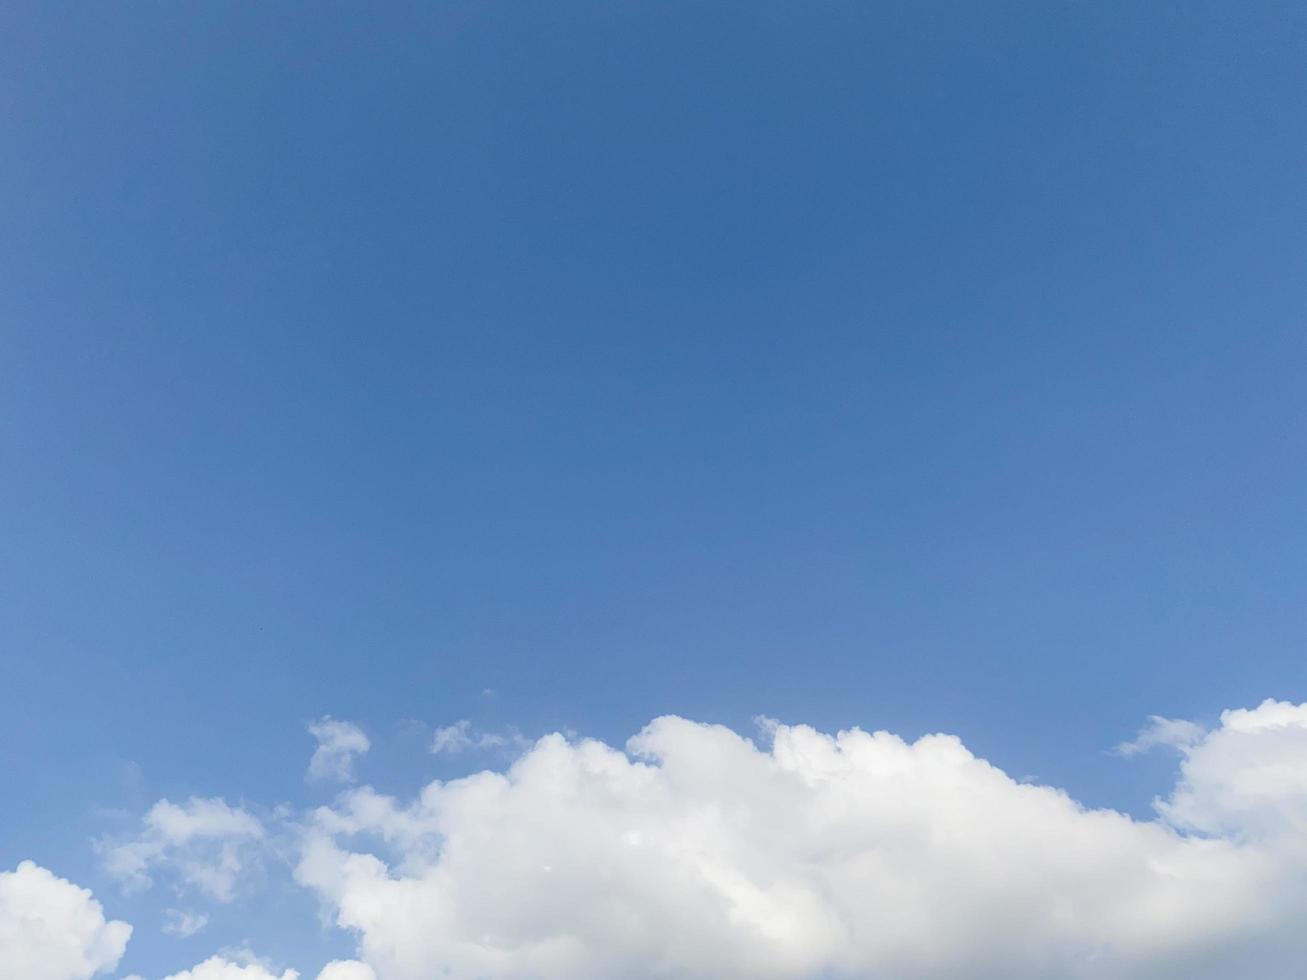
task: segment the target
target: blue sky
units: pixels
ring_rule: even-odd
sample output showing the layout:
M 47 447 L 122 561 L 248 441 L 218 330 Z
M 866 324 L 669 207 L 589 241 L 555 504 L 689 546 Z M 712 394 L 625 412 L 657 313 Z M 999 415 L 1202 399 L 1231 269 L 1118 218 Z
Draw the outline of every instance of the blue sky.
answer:
M 1143 817 L 1171 781 L 1174 758 L 1110 755 L 1151 713 L 1214 724 L 1221 709 L 1307 699 L 1307 509 L 1304 261 L 1307 257 L 1307 19 L 1291 3 L 464 3 L 382 4 L 9 4 L 0 21 L 0 644 L 0 869 L 28 858 L 92 889 L 110 912 L 137 925 L 123 969 L 153 978 L 245 940 L 306 972 L 353 948 L 275 868 L 191 940 L 159 933 L 166 888 L 124 895 L 90 842 L 130 831 L 154 801 L 193 796 L 305 808 L 332 796 L 304 779 L 315 718 L 350 719 L 371 736 L 365 781 L 400 795 L 471 765 L 425 751 L 431 730 L 466 718 L 481 731 L 575 731 L 617 744 L 666 712 L 750 732 L 756 714 L 819 727 L 953 733 L 1004 770 Z

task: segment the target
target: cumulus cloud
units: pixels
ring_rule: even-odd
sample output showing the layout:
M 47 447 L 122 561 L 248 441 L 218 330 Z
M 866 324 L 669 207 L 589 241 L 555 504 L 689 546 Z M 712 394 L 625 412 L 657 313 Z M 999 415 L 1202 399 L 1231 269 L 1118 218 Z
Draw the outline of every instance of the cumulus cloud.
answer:
M 1307 707 L 1268 702 L 1251 711 L 1226 712 L 1216 730 L 1170 741 L 1183 751 L 1180 779 L 1152 821 L 1084 807 L 1056 788 L 1017 782 L 945 734 L 907 742 L 887 732 L 844 731 L 834 735 L 772 722 L 763 728 L 771 743 L 759 745 L 727 729 L 670 717 L 657 719 L 620 750 L 595 741 L 546 736 L 508 768 L 430 784 L 408 803 L 362 788 L 315 812 L 306 824 L 296 877 L 320 895 L 339 925 L 357 934 L 360 956 L 385 980 L 423 980 L 435 975 L 493 980 L 598 980 L 608 977 L 807 980 L 880 976 L 906 980 L 1229 980 L 1230 976 L 1295 976 L 1307 952 L 1299 922 L 1307 912 Z
M 192 798 L 183 804 L 175 804 L 165 799 L 158 801 L 146 814 L 142 831 L 136 838 L 124 841 L 101 840 L 97 845 L 107 870 L 133 891 L 148 888 L 153 883 L 152 872 L 163 868 L 176 875 L 179 882 L 194 887 L 217 901 L 228 902 L 234 897 L 236 881 L 255 859 L 258 844 L 266 834 L 258 819 L 243 809 L 231 806 L 219 798 Z
M 332 780 L 344 783 L 352 782 L 354 778 L 354 763 L 356 758 L 368 752 L 370 748 L 370 740 L 357 725 L 326 716 L 307 726 L 307 730 L 317 741 L 317 746 L 310 760 L 307 777 L 313 780 Z
M 124 952 L 133 928 L 123 921 L 106 921 L 101 904 L 93 898 L 92 893 L 27 860 L 12 871 L 0 872 L 0 975 L 28 980 L 83 980 L 116 967 Z
M 297 971 L 289 969 L 279 973 L 265 963 L 253 957 L 239 956 L 234 960 L 221 956 L 214 956 L 189 969 L 169 976 L 164 980 L 298 980 L 299 975 Z
M 434 732 L 429 751 L 435 754 L 456 754 L 469 751 L 520 749 L 527 747 L 530 743 L 517 732 L 500 733 L 484 732 L 474 729 L 469 720 L 460 720 L 451 725 L 437 728 Z
M 1184 748 L 1180 780 L 1169 799 L 1158 804 L 1159 811 L 1169 823 L 1181 829 L 1205 835 L 1222 837 L 1271 848 L 1286 860 L 1302 858 L 1302 850 L 1307 847 L 1307 706 L 1267 700 L 1255 709 L 1242 709 L 1223 712 L 1220 726 L 1195 744 Z
M 318 975 L 317 980 L 377 980 L 375 972 L 367 964 L 357 961 L 352 960 L 348 961 L 331 961 Z
M 247 950 L 242 949 L 213 956 L 192 968 L 168 976 L 163 980 L 298 980 L 300 975 L 297 971 L 289 969 L 279 973 L 276 968 Z M 367 964 L 353 960 L 336 960 L 327 964 L 317 976 L 317 980 L 378 980 L 375 972 Z M 142 980 L 134 976 L 122 980 Z
M 277 968 L 246 950 L 236 950 L 224 955 L 209 956 L 207 960 L 179 973 L 164 977 L 163 980 L 299 980 L 299 972 L 292 970 L 278 973 Z M 376 980 L 376 974 L 370 966 L 355 959 L 333 959 L 318 975 L 318 980 Z M 141 977 L 129 976 L 122 980 L 141 980 Z

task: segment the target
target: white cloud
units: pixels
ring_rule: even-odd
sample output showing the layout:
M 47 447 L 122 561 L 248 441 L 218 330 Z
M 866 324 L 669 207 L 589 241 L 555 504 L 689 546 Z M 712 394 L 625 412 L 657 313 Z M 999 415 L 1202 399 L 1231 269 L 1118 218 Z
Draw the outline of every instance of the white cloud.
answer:
M 353 768 L 356 757 L 366 754 L 370 748 L 370 741 L 362 730 L 354 724 L 326 716 L 306 726 L 308 731 L 318 742 L 309 764 L 308 777 L 314 780 L 333 780 L 346 783 L 354 780 Z
M 12 871 L 0 872 L 0 975 L 28 980 L 86 980 L 95 974 L 114 969 L 121 958 L 132 932 L 131 926 L 122 921 L 106 921 L 101 904 L 93 898 L 92 893 L 27 860 Z
M 1149 717 L 1148 723 L 1133 740 L 1121 743 L 1114 750 L 1117 754 L 1128 757 L 1143 753 L 1157 747 L 1170 747 L 1182 750 L 1200 741 L 1207 732 L 1203 727 L 1191 721 L 1171 719 L 1156 715 Z
M 209 922 L 209 915 L 188 910 L 168 909 L 165 913 L 165 920 L 162 928 L 165 933 L 183 938 L 189 937 L 201 931 Z
M 530 744 L 519 732 L 511 731 L 505 734 L 481 732 L 472 728 L 470 721 L 460 720 L 451 725 L 437 728 L 434 732 L 429 751 L 435 754 L 456 754 L 461 752 L 509 749 L 521 750 Z
M 1221 726 L 1197 743 L 1184 749 L 1180 780 L 1170 799 L 1158 804 L 1159 812 L 1173 825 L 1184 830 L 1258 843 L 1286 857 L 1301 858 L 1300 847 L 1307 847 L 1307 706 L 1267 700 L 1256 709 L 1227 711 L 1221 715 Z
M 281 973 L 267 961 L 242 948 L 216 955 L 189 969 L 171 975 L 163 980 L 298 980 L 299 972 L 288 969 Z M 318 975 L 316 980 L 377 980 L 376 973 L 367 964 L 354 960 L 334 960 L 326 965 Z M 143 980 L 134 976 L 122 980 Z
M 164 980 L 298 980 L 299 974 L 294 970 L 287 970 L 280 974 L 265 963 L 255 958 L 244 956 L 237 956 L 236 961 L 222 956 L 214 956 L 189 969 L 169 976 Z
M 192 798 L 180 806 L 164 799 L 157 802 L 144 817 L 144 830 L 135 838 L 127 841 L 102 840 L 97 844 L 107 870 L 131 889 L 146 889 L 153 883 L 152 871 L 163 867 L 177 875 L 180 882 L 194 887 L 215 900 L 226 902 L 233 898 L 237 880 L 255 858 L 256 845 L 264 838 L 264 828 L 257 818 L 243 809 L 232 807 L 220 798 Z
M 831 737 L 806 727 L 767 723 L 768 748 L 726 730 L 671 717 L 657 719 L 620 751 L 598 742 L 545 737 L 507 769 L 429 785 L 408 805 L 363 788 L 316 812 L 308 823 L 296 877 L 322 897 L 340 925 L 357 933 L 360 955 L 384 980 L 423 980 L 434 975 L 492 980 L 598 980 L 606 978 L 801 980 L 882 976 L 905 980 L 1227 980 L 1242 976 L 1296 977 L 1307 950 L 1299 923 L 1307 912 L 1307 708 L 1269 702 L 1252 711 L 1226 713 L 1219 729 L 1185 743 L 1181 780 L 1151 822 L 1082 807 L 1060 790 L 1015 781 L 943 734 L 908 743 L 889 733 L 852 730 Z
M 318 975 L 317 980 L 377 980 L 375 972 L 367 964 L 357 961 L 352 960 L 348 961 L 331 961 Z

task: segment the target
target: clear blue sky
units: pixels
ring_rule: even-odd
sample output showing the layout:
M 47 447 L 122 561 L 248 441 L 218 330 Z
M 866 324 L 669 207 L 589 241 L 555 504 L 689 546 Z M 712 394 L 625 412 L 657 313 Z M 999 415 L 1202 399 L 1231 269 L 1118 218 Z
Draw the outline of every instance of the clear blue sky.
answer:
M 0 15 L 0 867 L 28 857 L 92 887 L 112 911 L 167 905 L 167 895 L 117 897 L 88 841 L 161 796 L 305 801 L 306 722 L 327 713 L 363 724 L 376 742 L 369 779 L 380 786 L 441 770 L 400 722 L 574 730 L 618 741 L 666 711 L 746 729 L 756 713 L 818 725 L 954 732 L 1006 770 L 1066 786 L 1087 802 L 1145 812 L 1166 760 L 1127 763 L 1104 753 L 1152 713 L 1209 720 L 1223 707 L 1307 696 L 1307 179 L 1307 8 L 1290 2 L 767 3 L 9 4 Z M 285 959 L 318 937 L 310 899 L 295 897 L 282 922 L 229 911 L 205 942 L 251 937 Z M 184 966 L 174 940 L 140 924 L 127 967 L 143 972 Z

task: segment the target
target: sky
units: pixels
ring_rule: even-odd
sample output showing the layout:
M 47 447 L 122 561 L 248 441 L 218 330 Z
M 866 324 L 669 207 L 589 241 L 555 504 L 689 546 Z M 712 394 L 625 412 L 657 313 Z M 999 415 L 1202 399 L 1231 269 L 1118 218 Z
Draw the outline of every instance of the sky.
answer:
M 1283 922 L 1243 922 L 1270 888 L 1286 917 L 1307 906 L 1307 508 L 1307 278 L 1307 9 L 1288 2 L 603 2 L 6 4 L 0 15 L 0 954 L 41 980 L 260 980 L 292 970 L 322 980 L 628 977 L 933 980 L 966 961 L 1008 978 L 1225 976 L 1256 966 L 1272 979 L 1304 952 Z M 1056 894 L 1071 911 L 1024 947 L 1005 937 Z M 22 944 L 42 907 L 79 915 L 44 931 L 70 958 Z M 862 921 L 857 910 L 902 908 L 906 892 L 923 895 L 920 919 Z M 1162 866 L 1212 901 L 1136 875 Z M 1135 927 L 1118 923 L 1119 895 L 1144 896 Z M 999 879 L 984 869 L 1011 861 L 1035 870 Z M 542 867 L 571 869 L 559 886 L 531 876 Z M 630 921 L 599 914 L 621 897 Z M 945 816 L 988 801 L 959 826 Z

